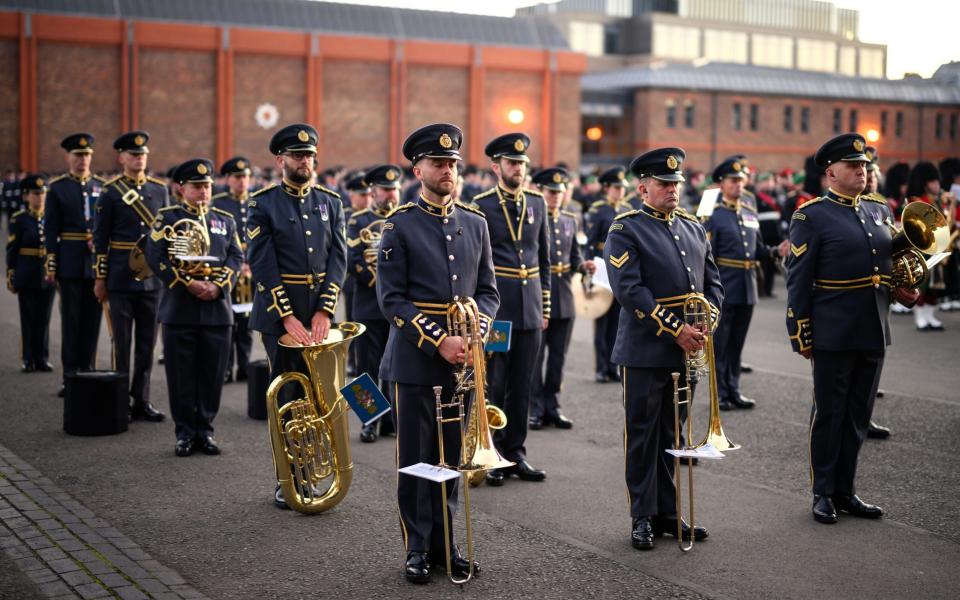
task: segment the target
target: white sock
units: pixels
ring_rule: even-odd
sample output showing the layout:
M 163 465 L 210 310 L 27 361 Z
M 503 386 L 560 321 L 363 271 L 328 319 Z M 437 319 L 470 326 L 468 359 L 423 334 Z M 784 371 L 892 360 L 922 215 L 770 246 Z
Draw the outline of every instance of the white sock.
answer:
M 915 306 L 913 310 L 913 314 L 916 326 L 918 329 L 922 329 L 926 328 L 929 324 L 928 320 L 926 316 L 926 306 Z

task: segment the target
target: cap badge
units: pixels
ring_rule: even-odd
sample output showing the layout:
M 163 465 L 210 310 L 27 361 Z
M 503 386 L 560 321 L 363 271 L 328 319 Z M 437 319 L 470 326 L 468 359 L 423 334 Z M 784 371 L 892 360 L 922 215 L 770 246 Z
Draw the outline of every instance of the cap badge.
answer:
M 866 151 L 865 154 L 866 158 L 872 162 L 874 158 L 874 154 L 870 151 Z
M 856 138 L 853 142 L 853 148 L 858 152 L 862 152 L 864 148 L 864 144 L 861 140 L 857 139 Z
M 669 155 L 666 160 L 666 164 L 667 168 L 671 170 L 675 170 L 678 168 L 679 164 L 677 160 L 673 155 Z
M 203 163 L 199 163 L 196 168 L 197 173 L 201 175 L 205 175 L 208 172 L 207 168 Z
M 523 140 L 521 139 L 517 139 L 514 143 L 514 149 L 519 152 L 523 152 L 525 149 L 525 145 Z
M 443 133 L 439 139 L 439 143 L 442 148 L 447 149 L 451 148 L 453 145 L 452 139 L 450 137 L 447 133 Z
M 37 178 L 35 182 L 36 187 L 40 188 L 44 186 L 44 180 L 41 178 Z
M 554 173 L 552 178 L 554 183 L 561 183 L 563 182 L 563 178 L 561 174 L 559 173 Z
M 246 168 L 247 166 L 244 160 L 238 160 L 236 163 L 236 168 L 241 169 L 241 170 Z
M 145 139 L 142 135 L 139 135 L 135 136 L 133 141 L 136 146 L 143 146 L 146 140 Z
M 621 171 L 618 171 L 617 176 L 618 179 L 621 180 L 625 179 L 625 173 Z
M 397 178 L 397 174 L 394 170 L 390 169 L 386 171 L 385 176 L 388 181 L 393 181 Z
M 308 142 L 310 138 L 308 133 L 307 132 L 303 130 L 299 130 L 297 134 L 297 138 L 302 142 Z
M 736 172 L 740 172 L 742 169 L 742 165 L 738 162 L 733 162 L 732 165 L 732 169 Z
M 89 144 L 88 143 L 87 139 L 84 137 L 80 137 L 78 141 L 78 145 L 81 147 L 85 147 Z

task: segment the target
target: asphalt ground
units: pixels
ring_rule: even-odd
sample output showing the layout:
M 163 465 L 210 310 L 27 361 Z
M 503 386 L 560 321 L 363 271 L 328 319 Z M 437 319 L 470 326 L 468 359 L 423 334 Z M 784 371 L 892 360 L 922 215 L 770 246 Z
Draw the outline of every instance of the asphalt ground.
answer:
M 712 535 L 690 553 L 681 555 L 671 537 L 659 539 L 655 551 L 637 552 L 629 546 L 630 521 L 623 477 L 621 389 L 615 384 L 594 384 L 590 322 L 577 323 L 568 359 L 562 407 L 575 429 L 530 432 L 527 444 L 529 460 L 549 473 L 545 483 L 510 481 L 502 488 L 477 487 L 472 494 L 477 552 L 484 568 L 481 577 L 461 590 L 436 575 L 430 586 L 411 586 L 402 577 L 403 550 L 396 509 L 393 438 L 359 444 L 357 420 L 350 420 L 355 478 L 345 501 L 328 513 L 309 517 L 272 507 L 273 471 L 265 422 L 246 418 L 246 385 L 227 385 L 216 427 L 223 455 L 175 458 L 173 423 L 133 423 L 124 435 L 93 438 L 67 436 L 62 430 L 62 401 L 55 396 L 59 374 L 19 374 L 17 301 L 5 292 L 0 299 L 0 442 L 209 598 L 446 598 L 456 594 L 487 598 L 665 598 L 956 597 L 960 592 L 954 573 L 960 561 L 957 496 L 960 489 L 960 375 L 956 366 L 960 312 L 943 315 L 946 333 L 914 332 L 910 316 L 891 316 L 894 344 L 889 351 L 874 419 L 894 430 L 888 441 L 868 441 L 862 450 L 857 489 L 864 499 L 884 506 L 887 515 L 879 522 L 845 518 L 833 526 L 817 525 L 810 515 L 807 439 L 812 387 L 808 362 L 790 352 L 784 328 L 782 299 L 763 299 L 757 308 L 744 356 L 757 370 L 743 377 L 743 393 L 758 400 L 756 410 L 722 413 L 727 435 L 744 448 L 696 468 L 696 516 Z M 43 597 L 0 552 L 0 598 Z M 169 413 L 163 366 L 156 366 L 152 380 L 153 404 Z M 59 319 L 56 310 L 50 338 L 53 362 L 59 363 Z M 702 432 L 706 422 L 706 399 L 697 398 L 694 424 Z M 104 329 L 99 366 L 106 367 L 106 334 Z

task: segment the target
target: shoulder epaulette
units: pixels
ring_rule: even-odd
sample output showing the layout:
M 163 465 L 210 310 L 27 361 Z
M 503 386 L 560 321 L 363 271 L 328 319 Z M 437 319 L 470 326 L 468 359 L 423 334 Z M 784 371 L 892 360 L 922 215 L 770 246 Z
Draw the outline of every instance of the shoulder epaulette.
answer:
M 468 204 L 456 200 L 455 205 L 458 207 L 481 216 L 486 217 L 485 213 L 484 213 L 478 208 Z
M 314 184 L 315 188 L 320 190 L 333 196 L 338 199 L 341 198 L 340 194 L 334 191 L 319 184 Z
M 387 214 L 385 218 L 389 219 L 391 217 L 396 213 L 403 212 L 407 210 L 416 206 L 416 203 L 410 202 L 405 204 L 397 206 Z
M 63 174 L 56 176 L 51 179 L 48 181 L 48 185 L 51 185 L 59 181 L 63 180 L 66 176 L 66 174 Z
M 12 214 L 11 217 L 12 218 L 16 218 L 21 215 L 25 213 L 27 211 L 24 209 L 20 209 Z
M 474 196 L 473 199 L 475 201 L 482 198 L 495 194 L 496 190 L 496 188 L 491 188 Z
M 827 198 L 825 196 L 821 196 L 807 201 L 797 208 L 796 210 L 802 210 L 810 206 L 822 201 Z
M 104 182 L 105 186 L 114 184 L 122 178 L 122 175 L 118 175 Z
M 212 196 L 211 200 L 214 200 L 225 197 L 229 195 L 229 191 L 223 191 Z
M 592 210 L 600 207 L 609 203 L 605 200 L 596 200 L 598 201 L 593 202 L 588 209 L 588 210 Z
M 146 179 L 147 181 L 166 186 L 167 184 L 168 183 L 163 180 L 152 176 L 147 176 Z
M 887 199 L 881 195 L 876 193 L 871 192 L 867 194 L 861 195 L 860 198 L 866 200 L 885 205 L 887 205 Z
M 371 212 L 369 208 L 365 208 L 355 212 L 350 213 L 350 218 L 351 220 L 361 215 Z
M 210 210 L 220 215 L 229 217 L 232 219 L 234 218 L 233 214 L 223 209 L 217 208 L 219 207 L 210 206 Z
M 275 188 L 279 185 L 275 183 L 270 185 L 269 185 L 258 190 L 252 193 L 250 197 L 251 198 L 255 197 Z
M 679 207 L 673 212 L 678 216 L 697 223 L 700 223 L 699 219 L 689 213 L 684 209 Z
M 107 182 L 107 179 L 99 175 L 94 174 L 92 177 L 95 180 L 103 184 Z
M 171 205 L 160 208 L 158 212 L 161 213 L 167 212 L 179 209 L 182 207 L 178 204 L 173 204 L 175 205 Z
M 524 188 L 524 193 L 539 197 L 543 197 L 543 193 L 537 190 Z
M 640 212 L 637 210 L 631 210 L 624 213 L 618 214 L 620 215 L 615 216 L 614 220 L 620 220 L 637 214 Z
M 561 210 L 561 214 L 571 217 L 576 218 L 577 214 L 571 211 L 563 210 Z

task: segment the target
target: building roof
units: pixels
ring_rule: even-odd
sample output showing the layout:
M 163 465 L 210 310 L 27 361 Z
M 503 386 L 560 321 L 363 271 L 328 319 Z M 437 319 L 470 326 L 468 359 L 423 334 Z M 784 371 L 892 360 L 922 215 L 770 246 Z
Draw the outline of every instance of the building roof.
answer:
M 563 50 L 570 49 L 566 39 L 557 27 L 546 19 L 533 17 L 509 18 L 334 3 L 305 0 L 0 0 L 0 10 L 12 10 L 33 13 L 50 13 L 134 20 L 149 20 L 303 30 L 334 34 L 353 34 L 404 39 L 414 39 L 475 44 L 531 47 Z
M 681 64 L 656 63 L 625 69 L 585 74 L 581 82 L 583 92 L 608 92 L 641 88 L 661 88 L 799 97 L 850 99 L 857 98 L 867 101 L 875 101 L 938 104 L 960 104 L 960 87 L 928 79 L 906 79 L 900 80 L 876 79 L 729 63 Z

